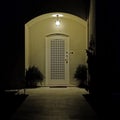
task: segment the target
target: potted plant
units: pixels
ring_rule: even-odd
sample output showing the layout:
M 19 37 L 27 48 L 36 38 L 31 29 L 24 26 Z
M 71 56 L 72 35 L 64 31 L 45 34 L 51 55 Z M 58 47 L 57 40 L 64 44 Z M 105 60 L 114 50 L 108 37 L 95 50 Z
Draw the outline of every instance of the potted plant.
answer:
M 80 82 L 79 87 L 85 87 L 86 86 L 87 76 L 87 66 L 83 64 L 80 64 L 77 68 L 75 74 L 74 75 L 74 79 L 75 77 L 78 81 L 79 79 L 79 84 Z
M 42 84 L 42 82 L 44 77 L 42 73 L 40 71 L 36 66 L 31 66 L 33 67 L 29 67 L 26 71 L 26 77 L 25 75 L 26 82 L 26 86 L 29 87 L 36 87 L 38 82 L 40 82 L 41 86 Z

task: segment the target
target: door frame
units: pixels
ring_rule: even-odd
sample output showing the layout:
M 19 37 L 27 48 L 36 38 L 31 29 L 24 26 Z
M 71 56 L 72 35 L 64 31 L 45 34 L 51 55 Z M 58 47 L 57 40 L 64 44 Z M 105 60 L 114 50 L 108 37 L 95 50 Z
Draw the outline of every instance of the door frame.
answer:
M 46 65 L 45 67 L 46 75 L 46 80 L 45 84 L 46 86 L 69 86 L 69 36 L 65 34 L 62 34 L 56 33 L 54 34 L 50 34 L 45 37 L 45 49 L 46 53 L 45 51 L 46 56 L 45 54 L 46 59 L 45 57 L 46 62 L 45 66 Z M 50 81 L 49 77 L 50 78 L 48 71 L 50 70 L 48 70 L 50 67 L 48 61 L 49 61 L 48 50 L 49 49 L 48 42 L 46 42 L 52 38 L 54 38 L 58 37 L 60 38 L 60 37 L 65 39 L 66 41 L 67 39 L 67 47 L 66 45 L 68 52 L 67 50 L 68 54 L 68 62 L 65 68 L 66 73 L 65 71 L 65 77 L 66 79 L 64 84 L 59 83 L 61 84 L 58 83 L 60 85 L 57 85 L 57 82 L 56 84 L 53 84 L 48 81 Z

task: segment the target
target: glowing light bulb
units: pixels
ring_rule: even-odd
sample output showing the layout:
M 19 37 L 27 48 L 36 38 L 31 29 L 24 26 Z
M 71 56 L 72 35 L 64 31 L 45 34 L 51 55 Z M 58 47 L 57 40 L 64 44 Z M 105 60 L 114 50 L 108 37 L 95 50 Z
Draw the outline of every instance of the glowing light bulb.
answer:
M 59 26 L 60 25 L 60 21 L 58 19 L 56 22 L 56 26 Z

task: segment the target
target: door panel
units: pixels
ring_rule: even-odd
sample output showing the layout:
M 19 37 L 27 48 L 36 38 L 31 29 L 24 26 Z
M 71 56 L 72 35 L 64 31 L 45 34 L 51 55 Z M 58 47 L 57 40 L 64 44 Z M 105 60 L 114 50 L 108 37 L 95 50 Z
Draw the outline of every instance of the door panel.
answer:
M 53 35 L 46 38 L 46 84 L 49 86 L 64 86 L 68 85 L 69 81 L 69 53 L 68 55 L 69 51 L 69 37 L 61 35 Z

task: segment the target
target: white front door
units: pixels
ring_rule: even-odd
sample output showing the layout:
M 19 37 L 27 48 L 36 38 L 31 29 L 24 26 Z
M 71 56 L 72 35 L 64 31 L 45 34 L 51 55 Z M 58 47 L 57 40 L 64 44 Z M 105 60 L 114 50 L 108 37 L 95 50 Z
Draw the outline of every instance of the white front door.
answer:
M 61 35 L 57 34 L 59 35 L 51 35 L 46 37 L 46 85 L 49 86 L 67 86 L 69 82 L 69 37 L 65 35 Z

